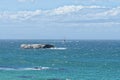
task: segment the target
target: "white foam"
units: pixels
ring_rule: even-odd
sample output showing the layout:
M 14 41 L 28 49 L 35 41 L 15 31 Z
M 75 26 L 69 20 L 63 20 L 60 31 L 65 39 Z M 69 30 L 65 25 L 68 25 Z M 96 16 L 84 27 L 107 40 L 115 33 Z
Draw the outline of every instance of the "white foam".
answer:
M 27 68 L 9 68 L 1 67 L 0 70 L 47 70 L 51 68 L 49 67 L 39 67 Z
M 47 67 L 40 67 L 38 68 L 22 68 L 18 70 L 47 70 L 51 68 Z
M 65 50 L 68 49 L 63 47 L 59 47 L 57 48 L 56 46 L 55 48 L 51 48 L 49 49 L 56 50 Z
M 13 68 L 0 68 L 0 70 L 16 70 Z

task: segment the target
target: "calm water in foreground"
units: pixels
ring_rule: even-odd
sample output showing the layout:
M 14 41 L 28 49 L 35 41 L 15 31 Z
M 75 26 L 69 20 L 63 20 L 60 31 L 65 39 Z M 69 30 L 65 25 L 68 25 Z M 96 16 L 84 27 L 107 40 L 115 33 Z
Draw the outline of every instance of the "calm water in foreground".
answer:
M 89 40 L 84 41 L 74 40 L 68 40 L 65 42 L 64 42 L 60 40 L 0 40 L 0 80 L 120 80 L 120 41 L 97 41 L 93 40 L 89 41 Z M 46 43 L 53 44 L 58 48 L 52 49 L 21 49 L 19 45 L 23 43 Z M 40 68 L 35 68 L 35 67 L 39 67 Z

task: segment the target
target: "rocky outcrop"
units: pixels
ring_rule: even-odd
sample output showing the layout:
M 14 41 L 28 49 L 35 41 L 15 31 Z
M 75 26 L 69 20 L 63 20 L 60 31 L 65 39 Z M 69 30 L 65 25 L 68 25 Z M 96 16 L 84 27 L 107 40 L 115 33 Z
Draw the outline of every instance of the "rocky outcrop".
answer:
M 21 48 L 28 49 L 33 49 L 46 48 L 54 48 L 54 45 L 48 44 L 21 44 Z

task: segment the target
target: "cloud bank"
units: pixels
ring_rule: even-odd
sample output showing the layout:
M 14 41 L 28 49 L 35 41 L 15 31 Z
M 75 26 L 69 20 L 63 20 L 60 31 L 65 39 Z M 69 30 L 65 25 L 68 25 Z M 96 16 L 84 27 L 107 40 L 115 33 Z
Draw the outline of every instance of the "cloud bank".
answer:
M 10 12 L 0 12 L 0 20 L 11 20 L 16 21 L 14 20 L 21 21 L 26 21 L 24 20 L 28 21 L 32 19 L 33 21 L 34 19 L 38 21 L 41 19 L 41 16 L 43 20 L 44 18 L 44 21 L 49 19 L 53 19 L 54 17 L 54 19 L 59 21 L 61 18 L 64 23 L 64 21 L 79 22 L 104 22 L 102 21 L 107 22 L 119 22 L 119 19 L 118 19 L 120 16 L 120 7 L 113 8 L 109 8 L 98 6 L 85 6 L 77 5 L 79 6 L 72 5 L 68 5 L 70 6 L 65 6 L 56 8 L 51 10 L 42 10 L 26 11 Z

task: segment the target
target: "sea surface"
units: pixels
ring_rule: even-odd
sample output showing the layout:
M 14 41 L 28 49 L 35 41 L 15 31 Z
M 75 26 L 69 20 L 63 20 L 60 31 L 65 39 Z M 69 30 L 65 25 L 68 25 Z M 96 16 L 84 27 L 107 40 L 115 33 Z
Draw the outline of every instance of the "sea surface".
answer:
M 66 40 L 65 42 L 61 40 L 0 40 L 0 80 L 120 80 L 120 41 L 114 40 Z M 20 48 L 20 45 L 24 43 L 27 44 L 32 43 L 51 44 L 55 45 L 56 47 L 57 48 L 47 49 L 24 49 Z

